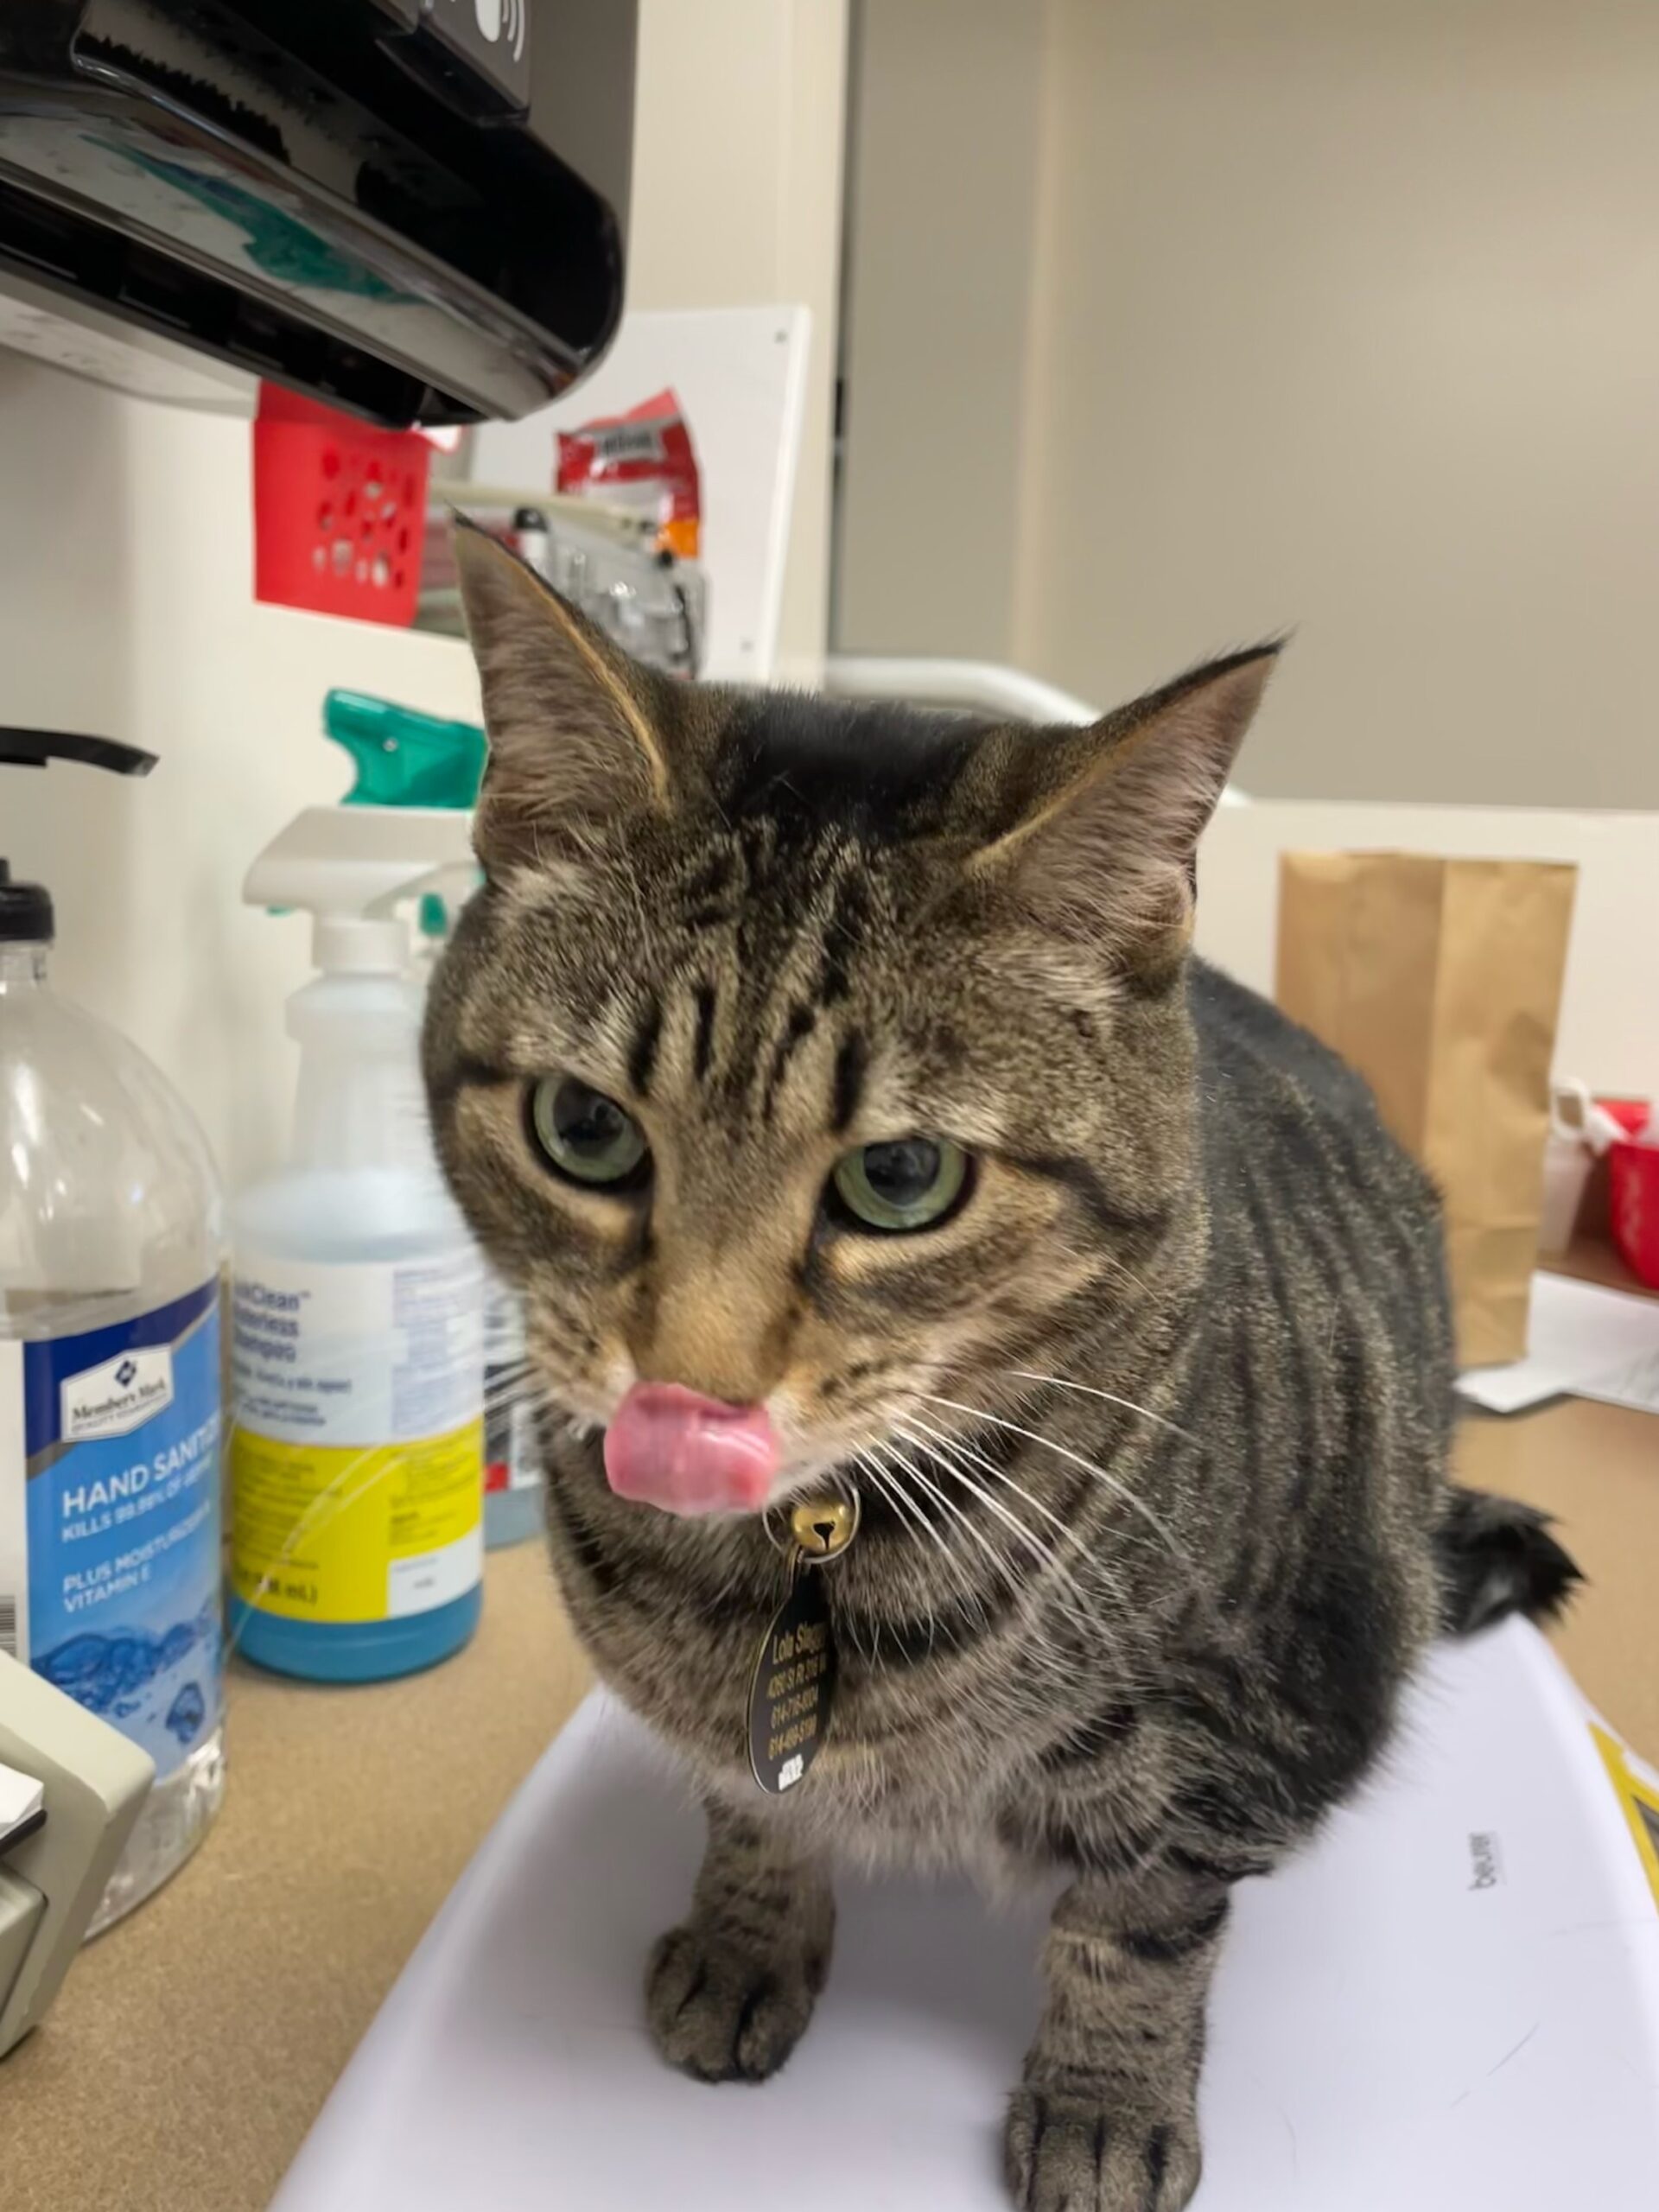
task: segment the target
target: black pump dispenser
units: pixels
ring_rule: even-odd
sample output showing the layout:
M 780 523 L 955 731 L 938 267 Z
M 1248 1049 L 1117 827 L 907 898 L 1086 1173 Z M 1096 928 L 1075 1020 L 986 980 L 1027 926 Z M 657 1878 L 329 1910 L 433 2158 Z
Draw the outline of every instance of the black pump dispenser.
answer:
M 70 760 L 123 775 L 147 775 L 156 765 L 156 755 L 113 741 L 74 734 L 0 727 L 0 764 L 40 768 L 54 760 Z M 7 861 L 0 858 L 0 942 L 48 943 L 54 936 L 53 906 L 48 889 L 41 884 L 14 881 Z

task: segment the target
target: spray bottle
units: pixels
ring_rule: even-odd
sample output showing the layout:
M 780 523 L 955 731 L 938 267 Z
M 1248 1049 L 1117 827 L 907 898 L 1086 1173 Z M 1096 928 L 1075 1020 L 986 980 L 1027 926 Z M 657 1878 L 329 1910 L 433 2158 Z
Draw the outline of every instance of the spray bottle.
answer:
M 0 1140 L 10 1179 L 0 1221 L 0 1648 L 28 1663 L 149 1752 L 158 1776 L 90 1925 L 94 1932 L 147 1897 L 190 1855 L 217 1812 L 223 1789 L 219 1540 L 221 1200 L 211 1154 L 193 1115 L 156 1067 L 128 1039 L 55 994 L 48 977 L 54 912 L 45 887 L 14 880 L 0 861 Z M 127 775 L 147 773 L 154 757 L 100 739 L 0 730 L 0 763 L 38 768 L 64 760 Z
M 357 778 L 343 804 L 471 810 L 476 800 L 488 752 L 485 731 L 476 724 L 435 718 L 353 690 L 332 690 L 324 702 L 324 733 L 352 755 Z M 505 1548 L 537 1534 L 543 1526 L 545 1474 L 534 1416 L 523 1385 L 525 1344 L 521 1307 L 516 1295 L 486 1268 L 484 1344 L 486 1414 L 484 1527 L 486 1548 Z M 465 864 L 437 873 L 418 901 L 415 976 L 424 989 L 461 905 L 477 885 L 478 873 L 469 853 Z
M 405 1673 L 447 1657 L 470 1637 L 480 1611 L 483 1272 L 477 1249 L 444 1186 L 432 1151 L 417 1059 L 423 993 L 410 976 L 409 929 L 390 912 L 435 871 L 467 864 L 469 822 L 448 809 L 315 808 L 300 814 L 252 864 L 243 889 L 249 904 L 310 911 L 316 976 L 289 1001 L 288 1029 L 302 1048 L 292 1147 L 285 1166 L 237 1201 L 232 1214 L 236 1418 L 232 1436 L 232 1634 L 250 1658 L 279 1671 L 325 1681 L 365 1681 Z

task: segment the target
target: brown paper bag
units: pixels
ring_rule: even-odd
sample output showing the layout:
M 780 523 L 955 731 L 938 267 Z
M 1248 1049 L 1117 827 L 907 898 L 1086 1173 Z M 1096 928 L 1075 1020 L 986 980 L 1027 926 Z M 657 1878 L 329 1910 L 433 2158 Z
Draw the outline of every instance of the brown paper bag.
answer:
M 1459 860 L 1383 853 L 1281 855 L 1276 990 L 1280 1007 L 1346 1058 L 1371 1083 L 1385 1123 L 1432 1173 L 1443 1193 L 1460 1362 L 1464 1366 L 1495 1363 L 1523 1357 L 1541 1210 L 1548 1084 L 1577 869 L 1566 864 Z

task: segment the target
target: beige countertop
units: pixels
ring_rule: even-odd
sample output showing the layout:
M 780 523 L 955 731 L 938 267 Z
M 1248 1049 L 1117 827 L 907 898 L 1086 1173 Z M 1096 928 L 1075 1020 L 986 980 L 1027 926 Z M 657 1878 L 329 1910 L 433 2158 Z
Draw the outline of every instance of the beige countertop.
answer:
M 415 1944 L 507 1799 L 581 1697 L 587 1676 L 559 1611 L 542 1544 L 488 1555 L 484 1617 L 472 1644 L 446 1665 L 392 1683 L 347 1688 L 302 1685 L 233 1663 L 228 1683 L 228 1784 L 222 1814 L 199 1852 L 163 1891 L 86 1948 L 43 2025 L 0 2065 L 0 2202 L 8 2212 L 263 2212 L 321 2103 Z
M 432 1673 L 374 1688 L 326 1690 L 233 1669 L 229 1690 L 230 1779 L 224 1814 L 200 1852 L 166 1890 L 86 1951 L 44 2026 L 0 2067 L 0 2200 L 16 2212 L 262 2212 L 325 2097 L 400 1968 L 479 1841 L 582 1694 L 586 1675 L 560 1616 L 539 1545 L 490 1556 L 482 1628 L 467 1650 Z M 1641 1751 L 1659 1758 L 1659 1419 L 1569 1401 L 1526 1415 L 1468 1421 L 1460 1453 L 1463 1477 L 1555 1512 L 1592 1584 L 1559 1636 L 1560 1650 L 1591 1698 Z

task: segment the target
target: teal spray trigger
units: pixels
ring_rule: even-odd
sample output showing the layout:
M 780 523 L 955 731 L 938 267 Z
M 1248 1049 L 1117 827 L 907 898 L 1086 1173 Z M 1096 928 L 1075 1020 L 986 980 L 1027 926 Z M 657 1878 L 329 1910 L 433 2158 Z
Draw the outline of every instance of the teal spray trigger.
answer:
M 352 755 L 358 779 L 343 804 L 467 810 L 475 805 L 488 751 L 484 729 L 475 723 L 437 718 L 354 691 L 334 688 L 324 697 L 324 734 Z
M 324 697 L 324 734 L 351 754 L 358 777 L 343 804 L 468 810 L 475 805 L 487 756 L 486 734 L 477 723 L 438 718 L 347 689 L 332 689 Z M 416 924 L 421 938 L 440 947 L 451 921 L 442 893 L 430 889 L 420 898 Z

